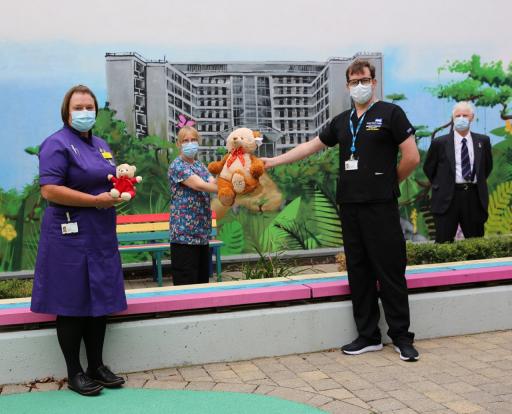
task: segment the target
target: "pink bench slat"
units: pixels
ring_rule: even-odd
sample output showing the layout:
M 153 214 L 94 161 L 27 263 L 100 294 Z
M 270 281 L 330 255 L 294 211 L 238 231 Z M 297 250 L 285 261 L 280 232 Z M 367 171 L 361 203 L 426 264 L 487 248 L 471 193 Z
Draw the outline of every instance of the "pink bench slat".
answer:
M 53 321 L 57 318 L 53 315 L 41 314 L 31 312 L 29 308 L 17 308 L 13 309 L 4 310 L 0 311 L 0 326 L 4 326 L 22 324 L 37 323 Z
M 469 269 L 449 271 L 426 273 L 407 275 L 407 285 L 409 289 L 463 284 L 512 279 L 512 266 L 504 266 L 502 267 L 479 269 Z
M 306 299 L 310 298 L 310 289 L 303 285 L 289 285 L 272 287 L 230 290 L 193 294 L 184 294 L 128 299 L 128 309 L 115 315 L 128 315 L 170 311 L 198 309 L 259 303 Z M 15 308 L 0 311 L 0 326 L 30 323 L 46 322 L 56 320 L 54 315 L 32 313 L 29 308 Z
M 130 300 L 128 309 L 118 315 L 138 314 L 158 312 L 186 310 L 250 304 L 305 299 L 310 299 L 310 289 L 302 285 L 257 288 L 248 290 L 229 290 L 221 292 L 214 292 L 169 296 L 150 298 L 143 298 Z
M 442 286 L 457 285 L 471 283 L 486 282 L 512 279 L 512 266 L 501 266 L 503 267 L 469 269 L 435 272 L 421 273 L 406 275 L 407 285 L 409 289 L 424 288 Z M 312 292 L 312 297 L 316 298 L 332 296 L 349 295 L 350 291 L 347 280 L 339 280 L 341 281 L 311 283 L 304 285 L 311 288 Z

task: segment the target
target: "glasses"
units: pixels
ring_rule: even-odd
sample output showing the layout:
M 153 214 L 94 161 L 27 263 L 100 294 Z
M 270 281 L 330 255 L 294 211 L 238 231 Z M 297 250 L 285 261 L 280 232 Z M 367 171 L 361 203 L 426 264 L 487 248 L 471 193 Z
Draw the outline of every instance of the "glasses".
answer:
M 360 82 L 363 86 L 367 86 L 371 84 L 372 80 L 372 78 L 360 78 L 362 79 L 357 79 L 349 80 L 347 83 L 349 87 L 354 87 L 358 85 Z

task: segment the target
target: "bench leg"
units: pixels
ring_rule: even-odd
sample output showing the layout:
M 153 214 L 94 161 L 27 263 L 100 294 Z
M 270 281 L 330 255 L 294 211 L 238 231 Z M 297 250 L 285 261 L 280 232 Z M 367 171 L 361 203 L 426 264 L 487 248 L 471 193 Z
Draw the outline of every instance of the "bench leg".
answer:
M 221 265 L 221 257 L 220 248 L 219 246 L 215 246 L 214 249 L 216 260 L 216 268 L 217 278 L 217 282 L 222 282 Z
M 152 261 L 152 267 L 153 273 L 152 278 L 153 276 L 153 281 L 157 282 L 157 272 L 158 272 L 157 268 L 156 255 L 159 253 L 151 253 Z
M 155 254 L 157 273 L 157 282 L 159 287 L 162 287 L 163 283 L 162 278 L 162 265 L 161 261 L 162 257 L 162 253 L 160 252 L 156 252 Z

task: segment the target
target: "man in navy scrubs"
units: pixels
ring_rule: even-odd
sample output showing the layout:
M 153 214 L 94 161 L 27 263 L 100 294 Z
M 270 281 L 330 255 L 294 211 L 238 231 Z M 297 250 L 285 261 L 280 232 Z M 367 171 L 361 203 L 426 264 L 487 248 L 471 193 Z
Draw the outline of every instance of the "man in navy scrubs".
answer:
M 277 157 L 264 160 L 267 168 L 299 160 L 328 147 L 339 145 L 340 163 L 340 176 L 337 201 L 341 206 L 341 222 L 354 317 L 359 336 L 352 342 L 342 347 L 342 353 L 353 355 L 382 349 L 381 333 L 378 327 L 380 316 L 378 301 L 380 296 L 389 329 L 388 333 L 401 359 L 407 361 L 415 361 L 420 357 L 413 345 L 414 334 L 409 331 L 410 320 L 407 288 L 405 277 L 406 258 L 405 241 L 401 228 L 397 200 L 399 193 L 399 183 L 409 176 L 420 161 L 414 135 L 414 129 L 401 108 L 394 104 L 378 101 L 375 96 L 376 79 L 374 66 L 366 60 L 355 60 L 346 71 L 347 87 L 354 103 L 354 108 L 334 117 L 317 137 Z M 397 156 L 400 151 L 401 159 L 397 166 Z

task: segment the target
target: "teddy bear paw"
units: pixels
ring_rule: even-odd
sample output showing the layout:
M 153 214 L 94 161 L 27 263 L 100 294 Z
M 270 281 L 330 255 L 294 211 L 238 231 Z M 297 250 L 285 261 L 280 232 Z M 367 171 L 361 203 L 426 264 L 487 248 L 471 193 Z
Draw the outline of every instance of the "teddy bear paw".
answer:
M 127 192 L 123 192 L 122 194 L 121 192 L 121 199 L 125 201 L 127 201 L 131 200 L 132 196 L 128 193 Z
M 110 195 L 114 198 L 118 198 L 120 196 L 120 192 L 116 189 L 112 189 L 110 192 Z
M 235 173 L 232 177 L 232 183 L 235 193 L 242 193 L 245 189 L 246 185 L 245 181 L 245 177 L 241 174 Z

